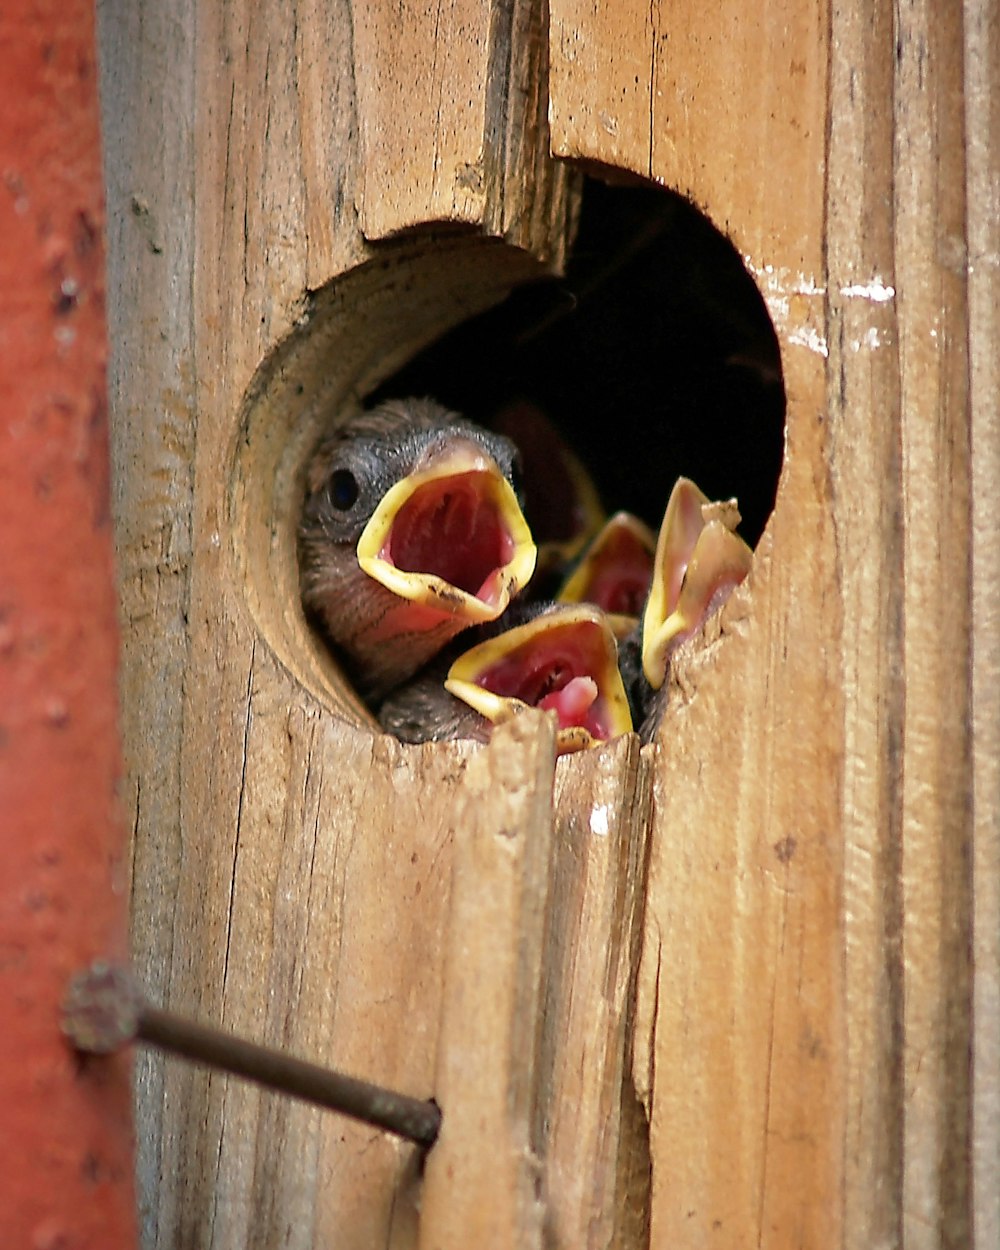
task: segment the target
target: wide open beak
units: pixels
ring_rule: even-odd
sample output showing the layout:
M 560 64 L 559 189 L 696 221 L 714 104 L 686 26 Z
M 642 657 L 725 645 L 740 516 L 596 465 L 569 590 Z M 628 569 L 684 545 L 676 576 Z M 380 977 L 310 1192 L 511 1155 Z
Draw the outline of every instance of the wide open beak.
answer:
M 453 663 L 445 683 L 446 689 L 495 724 L 511 718 L 530 706 L 555 711 L 558 718 L 557 751 L 563 754 L 590 747 L 632 730 L 629 706 L 617 664 L 617 649 L 614 636 L 604 614 L 589 605 L 553 609 L 470 649 Z
M 744 580 L 752 564 L 753 552 L 734 531 L 740 517 L 734 501 L 713 504 L 689 479 L 679 478 L 672 491 L 657 542 L 653 579 L 643 618 L 642 659 L 645 678 L 655 690 L 663 684 L 670 650 L 692 634 L 706 618 L 720 607 L 734 587 Z
M 410 629 L 428 629 L 443 618 L 457 618 L 463 626 L 495 620 L 530 579 L 535 567 L 536 548 L 512 487 L 491 457 L 476 443 L 462 439 L 453 442 L 430 463 L 393 485 L 382 499 L 356 544 L 358 562 L 363 571 L 412 607 Z M 392 631 L 399 633 L 407 623 L 395 620 Z
M 627 512 L 618 512 L 608 520 L 592 542 L 575 570 L 557 595 L 558 602 L 573 603 L 584 602 L 593 603 L 617 619 L 631 618 L 637 623 L 648 594 L 653 572 L 656 537 L 644 522 Z

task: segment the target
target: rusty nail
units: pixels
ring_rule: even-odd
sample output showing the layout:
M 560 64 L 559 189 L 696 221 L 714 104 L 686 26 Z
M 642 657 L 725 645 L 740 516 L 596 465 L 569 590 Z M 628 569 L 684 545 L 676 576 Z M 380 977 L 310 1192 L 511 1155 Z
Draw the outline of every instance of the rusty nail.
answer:
M 150 1005 L 129 970 L 115 964 L 97 963 L 72 977 L 63 1005 L 62 1029 L 77 1050 L 95 1054 L 108 1054 L 134 1040 L 244 1078 L 263 1086 L 349 1116 L 429 1148 L 437 1139 L 442 1115 L 435 1101 L 417 1099 L 319 1066 Z

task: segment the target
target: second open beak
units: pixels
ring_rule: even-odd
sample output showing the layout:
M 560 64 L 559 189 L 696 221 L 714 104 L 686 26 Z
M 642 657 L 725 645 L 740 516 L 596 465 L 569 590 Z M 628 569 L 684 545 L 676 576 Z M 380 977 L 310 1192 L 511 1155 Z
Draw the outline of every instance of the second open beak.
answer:
M 631 714 L 617 663 L 617 647 L 611 627 L 602 611 L 588 605 L 553 609 L 468 650 L 451 667 L 445 685 L 448 691 L 497 724 L 533 707 L 553 711 L 558 717 L 557 749 L 560 755 L 592 746 L 632 730 Z
M 692 481 L 680 477 L 672 491 L 658 538 L 652 582 L 643 617 L 642 664 L 646 679 L 655 690 L 662 686 L 671 649 L 692 634 L 748 574 L 754 557 L 750 547 L 733 531 L 740 518 L 734 501 L 712 504 Z

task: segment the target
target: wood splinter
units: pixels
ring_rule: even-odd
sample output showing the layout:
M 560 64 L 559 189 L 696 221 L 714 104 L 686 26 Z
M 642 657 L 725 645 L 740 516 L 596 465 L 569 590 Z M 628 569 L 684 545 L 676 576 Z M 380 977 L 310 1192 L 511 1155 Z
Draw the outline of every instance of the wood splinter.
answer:
M 127 968 L 97 961 L 71 979 L 63 1004 L 62 1029 L 77 1050 L 91 1054 L 109 1054 L 136 1040 L 199 1063 L 237 1075 L 269 1088 L 341 1113 L 397 1135 L 428 1149 L 435 1142 L 441 1125 L 441 1111 L 434 1101 L 413 1098 L 296 1058 L 152 1006 Z

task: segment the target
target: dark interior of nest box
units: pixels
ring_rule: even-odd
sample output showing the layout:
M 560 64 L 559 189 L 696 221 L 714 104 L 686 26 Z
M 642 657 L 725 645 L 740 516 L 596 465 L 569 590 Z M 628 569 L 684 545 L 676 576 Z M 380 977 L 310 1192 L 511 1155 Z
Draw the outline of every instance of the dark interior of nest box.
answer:
M 742 517 L 741 534 L 755 546 L 773 507 L 782 460 L 785 401 L 778 344 L 764 301 L 734 248 L 703 215 L 680 197 L 655 187 L 611 186 L 590 178 L 585 181 L 579 229 L 564 276 L 523 285 L 498 307 L 462 323 L 385 380 L 368 402 L 411 395 L 429 396 L 487 426 L 504 405 L 526 400 L 539 405 L 590 471 L 608 513 L 626 508 L 657 529 L 673 482 L 681 475 L 692 478 L 711 499 L 737 497 Z
M 614 186 L 586 178 L 574 244 L 563 276 L 540 276 L 533 258 L 500 242 L 457 231 L 398 243 L 317 293 L 309 318 L 263 366 L 248 395 L 229 497 L 251 610 L 280 658 L 297 678 L 354 722 L 375 727 L 318 633 L 302 638 L 303 613 L 290 608 L 297 582 L 294 537 L 303 462 L 330 418 L 392 397 L 428 396 L 484 425 L 511 404 L 539 407 L 589 470 L 607 513 L 630 510 L 657 531 L 676 477 L 688 476 L 712 499 L 738 498 L 744 539 L 755 546 L 773 508 L 782 459 L 785 400 L 777 340 L 762 297 L 732 245 L 688 202 L 651 184 Z M 453 311 L 463 304 L 476 311 L 456 326 Z

